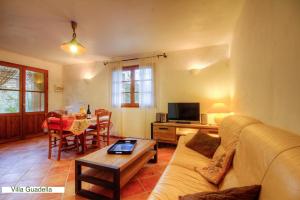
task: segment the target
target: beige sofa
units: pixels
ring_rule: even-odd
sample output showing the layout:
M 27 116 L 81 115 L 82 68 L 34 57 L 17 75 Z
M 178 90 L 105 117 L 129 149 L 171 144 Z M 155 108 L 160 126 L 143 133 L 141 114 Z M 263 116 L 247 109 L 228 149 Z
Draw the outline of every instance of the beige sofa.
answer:
M 184 146 L 192 138 L 194 134 L 181 137 L 176 150 L 171 161 L 150 196 L 148 200 L 172 200 L 178 199 L 178 196 L 197 192 L 222 190 L 232 187 L 244 186 L 256 184 L 262 185 L 262 189 L 260 195 L 260 200 L 300 200 L 300 136 L 272 127 L 266 125 L 254 119 L 242 116 L 235 115 L 225 118 L 221 125 L 219 133 L 222 139 L 220 148 L 223 148 L 232 143 L 236 143 L 236 153 L 233 162 L 233 166 L 222 182 L 218 187 L 206 181 L 201 175 L 194 171 L 194 167 L 204 166 L 208 163 L 209 159 L 194 151 Z

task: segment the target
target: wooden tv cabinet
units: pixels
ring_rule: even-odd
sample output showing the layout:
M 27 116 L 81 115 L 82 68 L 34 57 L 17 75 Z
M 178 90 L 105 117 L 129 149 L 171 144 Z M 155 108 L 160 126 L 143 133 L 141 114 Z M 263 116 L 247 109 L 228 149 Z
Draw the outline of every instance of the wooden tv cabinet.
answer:
M 151 139 L 155 139 L 157 142 L 166 143 L 177 144 L 178 140 L 178 139 L 181 135 L 185 135 L 190 132 L 196 132 L 200 129 L 202 133 L 217 134 L 218 134 L 218 126 L 214 125 L 203 125 L 199 123 L 184 124 L 180 123 L 170 122 L 165 123 L 153 122 L 155 123 L 151 123 Z

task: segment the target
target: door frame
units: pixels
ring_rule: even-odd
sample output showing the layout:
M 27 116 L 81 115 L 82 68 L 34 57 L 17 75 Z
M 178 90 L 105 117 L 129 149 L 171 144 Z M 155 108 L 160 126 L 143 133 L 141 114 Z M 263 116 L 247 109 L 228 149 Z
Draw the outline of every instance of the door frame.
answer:
M 13 116 L 20 116 L 20 124 L 19 122 L 20 130 L 20 135 L 15 138 L 4 139 L 4 143 L 7 139 L 9 141 L 27 137 L 24 131 L 24 119 L 26 112 L 25 113 L 25 108 L 26 82 L 25 77 L 26 79 L 26 70 L 34 71 L 44 73 L 44 79 L 45 89 L 44 94 L 45 92 L 44 107 L 45 105 L 44 110 L 43 112 L 29 112 L 26 114 L 36 114 L 47 113 L 48 111 L 48 95 L 49 97 L 48 90 L 48 70 L 38 68 L 9 62 L 4 61 L 0 61 L 0 65 L 8 67 L 16 68 L 20 70 L 19 85 L 19 112 L 17 113 L 0 113 L 0 117 Z
M 22 70 L 22 87 L 22 111 L 22 138 L 26 138 L 24 137 L 29 136 L 31 135 L 26 134 L 25 125 L 25 121 L 26 115 L 31 115 L 44 114 L 45 117 L 47 112 L 48 114 L 48 70 L 32 67 L 28 66 L 24 66 Z M 45 93 L 44 102 L 44 111 L 30 112 L 26 112 L 26 70 L 43 73 L 44 75 L 44 95 Z M 39 133 L 34 133 L 34 135 L 37 134 Z
M 37 72 L 44 73 L 44 82 L 45 86 L 44 90 L 45 96 L 45 103 L 44 105 L 45 107 L 43 112 L 46 112 L 47 114 L 48 110 L 48 70 L 32 67 L 27 66 L 23 66 L 22 73 L 22 93 L 22 112 L 25 113 L 26 113 L 25 106 L 26 101 L 25 97 L 26 91 L 26 70 Z M 41 112 L 28 112 L 28 114 L 38 114 L 43 113 Z
M 23 122 L 22 109 L 22 92 L 23 88 L 22 81 L 22 68 L 26 66 L 19 65 L 17 64 L 4 61 L 0 61 L 0 65 L 7 67 L 10 67 L 19 69 L 19 112 L 17 113 L 0 113 L 0 117 L 6 117 L 15 116 L 19 116 L 20 118 L 19 126 L 20 128 L 20 135 L 15 138 L 17 139 L 19 139 L 23 137 L 23 130 L 22 126 L 23 126 L 22 120 Z M 9 141 L 14 138 L 8 138 L 10 139 L 5 139 L 4 141 L 8 140 Z M 7 124 L 4 125 L 7 126 Z M 6 132 L 5 134 L 7 134 Z

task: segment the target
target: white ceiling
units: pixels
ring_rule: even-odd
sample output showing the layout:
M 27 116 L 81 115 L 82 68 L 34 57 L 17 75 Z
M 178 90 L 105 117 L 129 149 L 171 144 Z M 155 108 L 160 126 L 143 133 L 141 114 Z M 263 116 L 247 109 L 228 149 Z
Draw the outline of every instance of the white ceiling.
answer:
M 132 55 L 146 53 L 189 49 L 213 45 L 230 43 L 232 32 L 242 4 L 244 0 L 0 0 L 0 48 L 22 54 L 62 64 L 68 64 L 107 59 L 113 57 Z M 60 44 L 71 39 L 72 31 L 69 23 L 70 19 L 78 22 L 77 36 L 79 40 L 87 49 L 87 53 L 83 56 L 73 57 L 60 50 Z

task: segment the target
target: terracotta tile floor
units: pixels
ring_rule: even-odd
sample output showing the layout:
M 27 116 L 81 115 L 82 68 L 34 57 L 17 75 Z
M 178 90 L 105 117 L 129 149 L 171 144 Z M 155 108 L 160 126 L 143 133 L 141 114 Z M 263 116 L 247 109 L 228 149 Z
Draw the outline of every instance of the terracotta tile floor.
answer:
M 46 135 L 41 137 L 34 138 L 8 143 L 4 144 L 0 144 L 0 187 L 3 186 L 65 186 L 65 194 L 0 194 L 0 199 L 5 200 L 20 199 L 24 200 L 31 199 L 35 200 L 36 199 L 40 200 L 45 199 L 49 200 L 60 199 L 86 199 L 74 194 L 74 159 L 80 157 L 74 150 L 62 152 L 62 156 L 61 161 L 56 161 L 56 148 L 53 152 L 51 161 L 47 158 L 48 154 L 48 139 Z M 158 163 L 145 165 L 133 179 L 121 189 L 121 198 L 125 200 L 141 200 L 146 199 L 154 187 L 170 160 L 175 149 L 174 147 L 162 147 L 158 150 L 159 152 Z M 102 189 L 88 184 L 83 184 L 83 188 L 89 188 L 93 191 L 102 191 Z M 87 153 L 94 151 L 91 148 Z M 114 137 L 112 141 L 116 140 Z

